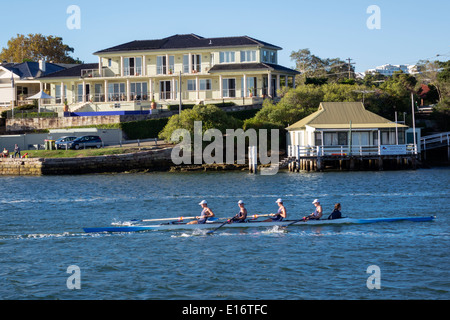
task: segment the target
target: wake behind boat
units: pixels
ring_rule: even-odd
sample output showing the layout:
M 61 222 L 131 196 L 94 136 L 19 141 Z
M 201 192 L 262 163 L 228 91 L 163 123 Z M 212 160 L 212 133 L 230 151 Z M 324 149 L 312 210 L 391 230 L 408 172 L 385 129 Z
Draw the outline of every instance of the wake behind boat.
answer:
M 241 223 L 228 223 L 220 222 L 216 219 L 203 224 L 189 224 L 184 222 L 164 223 L 149 225 L 131 225 L 123 226 L 101 227 L 83 228 L 84 232 L 89 233 L 114 233 L 150 231 L 171 230 L 182 230 L 205 229 L 215 229 L 222 225 L 223 228 L 235 228 L 264 227 L 268 228 L 276 226 L 282 227 L 293 226 L 327 225 L 346 224 L 365 224 L 381 222 L 392 222 L 405 221 L 420 222 L 431 221 L 437 218 L 434 216 L 427 216 L 423 217 L 405 217 L 383 218 L 373 218 L 365 219 L 345 218 L 329 220 L 328 219 L 314 220 L 292 220 L 274 221 L 270 222 L 251 220 Z

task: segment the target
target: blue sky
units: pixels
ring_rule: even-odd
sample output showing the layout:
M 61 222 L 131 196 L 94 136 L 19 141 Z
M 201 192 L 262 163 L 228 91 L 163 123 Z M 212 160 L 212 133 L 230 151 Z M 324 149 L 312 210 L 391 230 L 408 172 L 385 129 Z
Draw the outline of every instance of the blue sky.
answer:
M 7 41 L 18 34 L 38 33 L 61 36 L 65 43 L 76 49 L 73 55 L 88 63 L 98 61 L 92 52 L 133 40 L 157 39 L 177 34 L 195 33 L 204 37 L 238 36 L 246 35 L 283 47 L 279 55 L 279 64 L 292 68 L 295 64 L 290 58 L 290 52 L 309 47 L 312 53 L 322 58 L 351 58 L 358 72 L 386 63 L 397 64 L 413 64 L 422 59 L 435 59 L 437 54 L 441 55 L 441 60 L 450 60 L 450 0 L 409 1 L 361 0 L 324 1 L 284 0 L 274 1 L 232 0 L 222 1 L 190 0 L 149 1 L 139 0 L 118 1 L 112 0 L 41 0 L 11 0 L 2 3 L 2 12 L 7 12 L 0 21 L 0 48 L 7 46 Z M 77 5 L 81 11 L 81 28 L 72 30 L 67 28 L 66 22 L 70 15 L 65 12 L 70 5 Z M 370 5 L 377 5 L 380 9 L 380 29 L 369 29 L 366 24 L 372 14 L 365 12 Z

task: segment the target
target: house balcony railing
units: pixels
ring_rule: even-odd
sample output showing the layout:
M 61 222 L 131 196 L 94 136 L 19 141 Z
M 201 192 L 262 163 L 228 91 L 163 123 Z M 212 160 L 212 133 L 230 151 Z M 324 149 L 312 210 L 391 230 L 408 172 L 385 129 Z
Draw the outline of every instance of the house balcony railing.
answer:
M 127 67 L 129 68 L 124 68 L 123 72 L 124 76 L 142 76 L 142 67 Z
M 348 146 L 350 145 L 332 146 L 311 146 L 289 145 L 288 148 L 288 156 L 297 158 L 308 157 L 340 157 L 361 156 L 365 157 L 372 156 L 395 155 L 408 155 L 417 154 L 417 145 L 411 144 L 403 144 L 401 145 L 378 145 L 374 146 L 364 145 L 356 145 Z
M 81 72 L 81 78 L 89 78 L 102 77 L 102 75 L 99 71 L 98 69 L 82 69 Z

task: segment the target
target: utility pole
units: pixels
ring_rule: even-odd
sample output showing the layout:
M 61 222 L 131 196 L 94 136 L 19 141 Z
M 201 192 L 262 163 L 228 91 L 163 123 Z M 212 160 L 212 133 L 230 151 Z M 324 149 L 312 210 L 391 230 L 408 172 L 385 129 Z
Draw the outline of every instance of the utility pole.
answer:
M 181 114 L 182 108 L 182 73 L 180 70 L 179 77 L 179 115 Z
M 351 63 L 351 60 L 354 60 L 350 58 L 347 59 L 348 63 L 348 79 L 351 79 L 351 65 L 354 64 L 356 63 Z

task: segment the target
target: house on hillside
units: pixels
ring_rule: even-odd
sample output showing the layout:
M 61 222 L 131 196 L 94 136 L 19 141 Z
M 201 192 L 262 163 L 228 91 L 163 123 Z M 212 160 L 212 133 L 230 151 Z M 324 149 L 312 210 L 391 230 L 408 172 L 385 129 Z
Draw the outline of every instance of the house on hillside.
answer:
M 246 36 L 213 38 L 206 38 L 193 34 L 171 36 L 164 39 L 133 41 L 95 52 L 98 57 L 98 63 L 82 65 L 43 76 L 39 80 L 51 88 L 50 94 L 57 98 L 48 108 L 60 108 L 64 100 L 68 101 L 71 111 L 94 111 L 139 110 L 150 108 L 151 102 L 155 101 L 160 107 L 174 104 L 178 105 L 180 101 L 184 104 L 235 102 L 241 104 L 251 104 L 262 102 L 263 97 L 276 97 L 277 90 L 283 86 L 295 86 L 295 77 L 298 72 L 278 64 L 278 52 L 281 48 L 272 44 Z
M 38 62 L 8 63 L 0 63 L 0 106 L 9 107 L 12 101 L 14 101 L 15 105 L 28 103 L 31 101 L 26 101 L 26 98 L 35 94 L 41 90 L 41 82 L 37 79 L 48 74 L 62 70 L 63 70 L 74 65 L 49 63 L 44 61 L 40 61 Z

